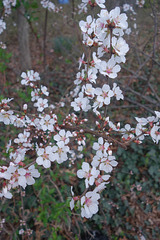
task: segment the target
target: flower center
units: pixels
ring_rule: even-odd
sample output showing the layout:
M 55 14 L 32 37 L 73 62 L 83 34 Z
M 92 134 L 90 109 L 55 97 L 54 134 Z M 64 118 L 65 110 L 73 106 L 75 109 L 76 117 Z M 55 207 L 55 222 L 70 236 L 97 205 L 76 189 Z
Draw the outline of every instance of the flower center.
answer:
M 90 206 L 92 202 L 90 198 L 86 198 L 85 203 L 87 206 Z

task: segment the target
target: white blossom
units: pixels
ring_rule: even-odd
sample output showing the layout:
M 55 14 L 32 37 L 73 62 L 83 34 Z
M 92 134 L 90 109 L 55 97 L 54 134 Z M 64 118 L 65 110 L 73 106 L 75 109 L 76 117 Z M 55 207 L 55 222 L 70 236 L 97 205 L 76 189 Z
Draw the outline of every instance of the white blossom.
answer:
M 94 191 L 90 192 L 92 191 L 88 192 L 87 191 L 86 195 L 81 198 L 81 216 L 83 217 L 90 218 L 95 214 L 98 212 L 98 203 L 99 205 L 98 200 L 100 199 L 100 195 L 96 192 Z
M 95 180 L 98 176 L 100 171 L 98 170 L 96 170 L 96 169 L 93 165 L 92 169 L 89 164 L 87 162 L 83 162 L 82 167 L 83 168 L 77 171 L 77 176 L 80 178 L 85 178 L 85 184 L 87 189 L 90 186 L 88 185 L 93 185 Z
M 6 24 L 1 18 L 0 21 L 0 35 L 4 30 L 5 28 L 6 30 Z
M 51 166 L 51 162 L 55 160 L 54 158 L 53 147 L 49 146 L 45 147 L 47 148 L 37 148 L 37 152 L 38 158 L 37 157 L 36 161 L 38 165 L 43 165 L 45 169 L 46 168 L 49 168 Z
M 48 100 L 46 99 L 38 98 L 38 100 L 35 104 L 34 102 L 34 106 L 38 108 L 37 111 L 41 112 L 46 108 L 48 107 Z
M 117 77 L 117 73 L 121 70 L 121 68 L 118 64 L 117 65 L 115 60 L 113 55 L 112 57 L 108 62 L 102 61 L 100 68 L 100 73 L 104 75 L 106 75 L 111 78 L 115 78 Z
M 154 142 L 158 144 L 158 143 L 160 139 L 160 126 L 158 126 L 154 125 L 151 130 L 150 133 L 151 136 Z
M 115 160 L 115 156 L 110 156 L 107 154 L 105 154 L 101 161 L 99 168 L 101 170 L 105 171 L 107 173 L 111 172 L 113 169 L 113 167 L 117 166 L 118 162 L 116 161 Z

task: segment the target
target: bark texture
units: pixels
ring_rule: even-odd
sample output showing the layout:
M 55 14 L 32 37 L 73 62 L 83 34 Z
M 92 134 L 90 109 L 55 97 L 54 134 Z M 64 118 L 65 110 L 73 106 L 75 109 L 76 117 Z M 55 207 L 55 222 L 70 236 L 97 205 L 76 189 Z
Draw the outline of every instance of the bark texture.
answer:
M 22 3 L 18 10 L 17 22 L 18 28 L 18 33 L 19 51 L 19 58 L 21 69 L 19 70 L 23 71 L 30 70 L 31 68 L 31 57 L 30 53 L 29 36 L 29 26 L 27 21 L 25 17 L 24 18 L 25 10 L 25 9 Z

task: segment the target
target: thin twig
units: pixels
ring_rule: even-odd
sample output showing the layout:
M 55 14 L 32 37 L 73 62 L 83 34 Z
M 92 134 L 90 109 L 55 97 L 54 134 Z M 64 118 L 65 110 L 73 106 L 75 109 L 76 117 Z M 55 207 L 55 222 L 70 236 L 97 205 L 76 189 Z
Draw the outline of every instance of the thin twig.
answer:
M 127 149 L 124 143 L 121 142 L 107 135 L 106 134 L 103 130 L 103 132 L 96 131 L 89 129 L 77 126 L 61 125 L 60 127 L 63 129 L 67 129 L 73 131 L 79 131 L 83 130 L 83 132 L 81 133 L 85 134 L 83 133 L 88 133 L 94 136 L 101 137 L 102 137 L 107 140 L 111 142 L 117 143 L 116 144 L 121 146 L 122 148 Z
M 155 115 L 155 112 L 149 108 L 147 106 L 140 103 L 127 97 L 125 99 L 130 102 L 142 108 L 143 108 L 149 112 Z
M 49 177 L 49 179 L 56 189 L 62 203 L 63 202 L 64 202 L 63 196 L 62 195 L 58 187 L 55 182 L 50 178 L 52 177 Z

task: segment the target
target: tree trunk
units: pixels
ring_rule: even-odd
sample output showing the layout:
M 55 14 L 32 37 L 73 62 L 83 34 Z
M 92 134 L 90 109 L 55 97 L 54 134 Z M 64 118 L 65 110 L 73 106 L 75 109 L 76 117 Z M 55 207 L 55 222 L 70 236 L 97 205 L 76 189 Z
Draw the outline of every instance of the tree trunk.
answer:
M 29 26 L 27 21 L 25 17 L 24 18 L 25 10 L 25 9 L 22 3 L 21 4 L 18 10 L 17 24 L 18 26 L 18 35 L 19 51 L 20 69 L 22 71 L 30 70 L 31 68 L 31 59 L 30 55 L 29 38 Z

